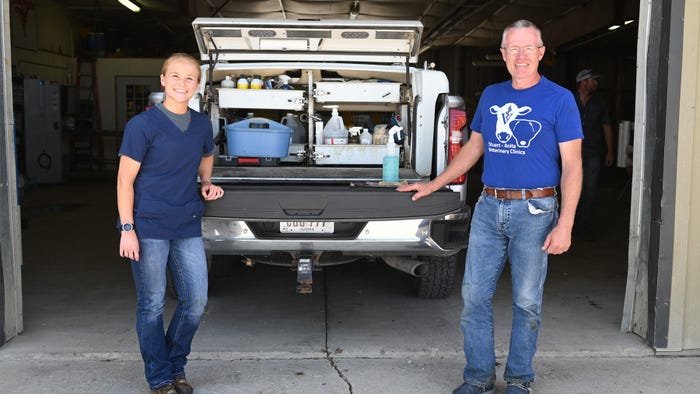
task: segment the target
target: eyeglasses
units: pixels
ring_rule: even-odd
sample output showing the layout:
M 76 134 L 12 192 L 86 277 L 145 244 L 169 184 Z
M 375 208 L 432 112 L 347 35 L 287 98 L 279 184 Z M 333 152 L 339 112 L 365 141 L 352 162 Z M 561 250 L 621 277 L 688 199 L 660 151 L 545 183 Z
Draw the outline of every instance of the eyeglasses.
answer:
M 539 45 L 541 46 L 536 46 L 514 47 L 502 47 L 502 48 L 508 55 L 515 56 L 519 55 L 521 52 L 528 56 L 532 55 L 537 52 L 537 50 L 543 47 L 543 46 Z

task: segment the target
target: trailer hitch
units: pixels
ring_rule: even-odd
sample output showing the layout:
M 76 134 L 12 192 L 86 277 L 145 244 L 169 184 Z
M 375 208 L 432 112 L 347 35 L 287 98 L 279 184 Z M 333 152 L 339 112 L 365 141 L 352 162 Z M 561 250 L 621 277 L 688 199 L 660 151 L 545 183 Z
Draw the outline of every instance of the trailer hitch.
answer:
M 309 255 L 305 255 L 297 257 L 297 287 L 296 292 L 302 294 L 310 294 L 312 291 L 312 286 L 313 282 L 312 278 L 313 264 L 313 257 Z

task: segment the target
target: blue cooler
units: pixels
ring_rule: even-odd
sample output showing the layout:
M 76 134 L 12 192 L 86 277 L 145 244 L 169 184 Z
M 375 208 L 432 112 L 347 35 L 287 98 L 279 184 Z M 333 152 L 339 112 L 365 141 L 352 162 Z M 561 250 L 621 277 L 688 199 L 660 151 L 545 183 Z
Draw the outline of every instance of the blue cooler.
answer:
M 288 156 L 289 145 L 292 129 L 280 123 L 264 118 L 257 117 L 242 120 L 225 126 L 229 156 L 237 157 L 264 158 L 282 158 Z

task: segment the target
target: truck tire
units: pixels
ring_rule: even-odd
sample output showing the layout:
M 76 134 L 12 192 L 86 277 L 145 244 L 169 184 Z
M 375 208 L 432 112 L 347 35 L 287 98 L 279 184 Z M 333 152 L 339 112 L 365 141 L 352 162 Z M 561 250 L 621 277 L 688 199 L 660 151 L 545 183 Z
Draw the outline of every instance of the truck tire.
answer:
M 451 256 L 432 256 L 427 258 L 429 269 L 428 274 L 422 277 L 418 278 L 418 297 L 430 299 L 444 298 L 451 294 L 454 287 L 455 280 L 457 273 L 457 255 Z

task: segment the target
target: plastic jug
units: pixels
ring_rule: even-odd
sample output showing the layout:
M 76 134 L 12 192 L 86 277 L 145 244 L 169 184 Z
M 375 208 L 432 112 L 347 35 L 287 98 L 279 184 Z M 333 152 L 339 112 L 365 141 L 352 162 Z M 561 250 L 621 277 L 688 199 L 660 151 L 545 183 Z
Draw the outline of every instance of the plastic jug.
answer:
M 324 144 L 348 144 L 348 130 L 345 128 L 343 120 L 338 113 L 338 105 L 332 105 L 330 106 L 324 106 L 324 108 L 332 108 L 332 113 L 331 117 L 325 126 L 323 134 L 324 140 Z
M 232 79 L 231 76 L 227 75 L 223 81 L 221 83 L 221 87 L 224 88 L 233 88 L 235 87 L 235 83 Z
M 306 143 L 307 139 L 307 135 L 305 127 L 301 123 L 298 118 L 291 113 L 287 113 L 280 121 L 280 123 L 292 129 L 292 132 L 290 142 L 293 143 Z
M 389 131 L 388 136 L 388 140 L 386 144 L 386 152 L 383 158 L 382 173 L 382 181 L 388 183 L 399 182 L 399 147 L 394 140 L 394 135 L 403 129 L 399 126 L 393 126 Z
M 369 132 L 367 128 L 363 128 L 363 130 L 361 134 L 360 135 L 360 142 L 363 146 L 364 145 L 372 144 L 372 136 Z

